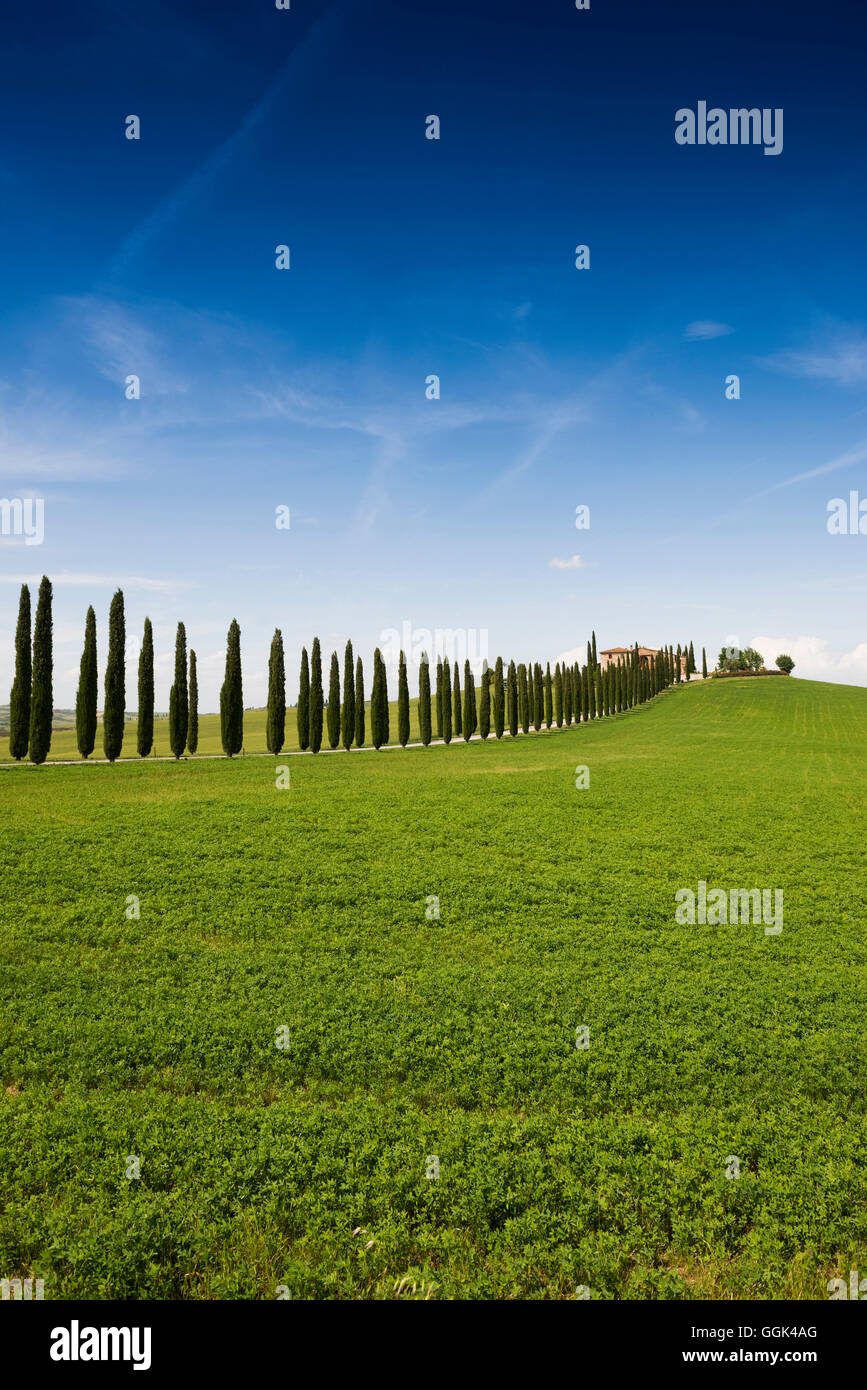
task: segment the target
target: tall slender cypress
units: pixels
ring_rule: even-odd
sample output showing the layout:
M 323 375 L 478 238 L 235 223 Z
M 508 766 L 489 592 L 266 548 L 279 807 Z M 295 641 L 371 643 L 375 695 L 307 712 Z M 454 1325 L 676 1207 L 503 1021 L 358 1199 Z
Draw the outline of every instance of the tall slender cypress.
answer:
M 453 729 L 455 737 L 461 737 L 463 730 L 461 693 L 458 664 L 455 660 L 454 664 L 453 687 Z
M 479 731 L 482 742 L 488 739 L 491 728 L 491 695 L 490 686 L 492 673 L 489 669 L 486 661 L 484 661 L 482 670 L 479 703 Z
M 52 585 L 44 575 L 40 584 L 33 634 L 32 673 L 29 738 L 29 756 L 31 761 L 37 764 L 43 763 L 50 748 L 53 716 L 53 664 Z
M 123 593 L 119 589 L 112 598 L 109 615 L 109 638 L 104 690 L 103 729 L 104 756 L 111 762 L 115 761 L 121 751 L 124 733 L 125 693 L 125 622 Z
M 592 633 L 592 659 L 594 667 L 598 665 L 597 648 L 595 630 Z
M 84 644 L 80 666 L 79 681 L 76 702 L 76 719 L 77 745 L 82 758 L 86 759 L 94 750 L 97 724 L 98 681 L 97 660 L 96 621 L 94 609 L 90 605 L 86 617 Z
M 405 653 L 401 650 L 399 659 L 398 682 L 398 741 L 404 749 L 409 739 L 410 727 L 409 693 Z
M 373 660 L 373 680 L 371 696 L 371 738 L 374 748 L 378 749 L 388 740 L 388 719 L 387 690 L 385 686 L 385 668 L 380 649 L 376 647 Z
M 519 720 L 518 697 L 518 679 L 514 661 L 511 660 L 508 668 L 507 689 L 508 717 L 510 734 L 513 738 L 517 737 Z
M 318 636 L 313 641 L 311 657 L 309 723 L 310 748 L 314 754 L 318 753 L 322 743 L 324 696 L 322 682 L 321 651 Z
M 442 736 L 446 745 L 450 744 L 452 736 L 452 709 L 450 665 L 446 659 L 442 664 L 442 687 L 441 691 L 442 729 Z
M 571 670 L 571 690 L 574 720 L 577 723 L 581 722 L 583 705 L 583 695 L 581 675 L 578 664 L 576 661 Z
M 337 653 L 333 651 L 330 664 L 329 697 L 327 711 L 327 730 L 330 749 L 335 749 L 340 741 L 340 698 L 339 665 Z
M 585 723 L 591 717 L 590 712 L 590 689 L 591 681 L 589 673 L 589 668 L 585 665 L 581 673 L 582 705 L 582 718 Z
M 702 651 L 702 673 L 703 679 L 707 679 L 708 674 L 707 667 L 707 661 L 705 648 L 703 646 Z
M 299 690 L 297 710 L 297 731 L 299 746 L 302 751 L 307 750 L 310 745 L 310 682 L 308 653 L 306 648 L 302 648 Z
M 147 616 L 144 621 L 143 637 L 138 666 L 138 705 L 137 728 L 137 751 L 140 757 L 146 758 L 152 752 L 154 737 L 154 653 L 152 624 Z
M 343 747 L 348 751 L 351 747 L 355 732 L 355 692 L 353 662 L 353 649 L 351 640 L 346 642 L 344 660 L 344 677 L 343 700 L 341 723 Z
M 463 722 L 463 734 L 465 741 L 469 742 L 476 730 L 477 716 L 476 712 L 475 689 L 474 678 L 468 658 L 464 666 L 464 699 Z
M 441 658 L 438 657 L 436 671 L 436 723 L 437 737 L 442 739 L 444 730 L 443 719 L 443 664 Z
M 544 721 L 545 693 L 545 679 L 541 668 L 541 664 L 537 662 L 534 666 L 534 726 L 538 731 L 542 728 Z
M 179 622 L 177 627 L 175 660 L 174 681 L 170 691 L 169 710 L 169 736 L 170 748 L 176 759 L 180 758 L 186 746 L 189 720 L 189 702 L 187 678 L 187 653 L 186 636 L 184 624 Z
M 493 692 L 493 724 L 495 734 L 498 740 L 503 737 L 505 725 L 505 693 L 503 659 L 498 656 L 495 666 L 493 681 L 494 685 Z
M 524 663 L 520 663 L 517 668 L 518 706 L 519 725 L 524 734 L 529 733 L 529 692 L 527 674 L 527 669 Z
M 563 698 L 563 682 L 560 664 L 558 661 L 555 665 L 555 670 L 553 678 L 553 699 L 554 719 L 557 727 L 562 727 L 564 715 Z
M 285 742 L 285 725 L 286 703 L 285 680 L 285 663 L 282 633 L 276 628 L 272 640 L 269 658 L 269 674 L 266 727 L 266 745 L 269 753 L 276 755 L 281 752 Z M 192 721 L 192 685 L 191 687 L 191 723 Z
M 31 621 L 31 598 L 28 584 L 21 586 L 15 642 L 15 673 L 10 698 L 10 731 L 9 735 L 10 755 L 19 762 L 27 753 L 29 740 L 32 686 Z
M 421 742 L 426 748 L 430 744 L 432 735 L 430 670 L 428 656 L 423 652 L 419 669 L 419 697 L 418 710 Z
M 529 662 L 526 669 L 527 675 L 527 707 L 528 725 L 532 725 L 534 721 L 536 703 L 535 700 L 535 677 L 533 664 Z
M 387 670 L 384 660 L 380 653 L 379 660 L 381 675 L 381 691 L 382 695 L 380 732 L 382 745 L 388 745 L 390 737 L 390 721 L 389 698 L 387 682 Z
M 196 755 L 198 744 L 198 699 L 197 660 L 195 651 L 191 648 L 189 656 L 189 719 L 187 739 L 188 750 L 190 755 Z M 283 711 L 285 717 L 285 682 L 283 692 Z M 282 641 L 281 643 L 281 663 L 282 661 Z
M 224 752 L 230 758 L 240 751 L 243 745 L 243 704 L 240 629 L 234 618 L 228 631 L 225 676 L 220 695 L 221 739 Z
M 552 727 L 554 719 L 553 712 L 553 694 L 552 675 L 550 667 L 550 661 L 546 665 L 546 671 L 544 679 L 544 713 L 545 723 L 548 729 Z
M 365 742 L 365 698 L 363 664 L 360 654 L 356 660 L 355 687 L 355 740 L 357 748 L 363 747 Z
M 574 714 L 574 691 L 573 686 L 572 673 L 568 666 L 565 666 L 563 673 L 563 693 L 564 721 L 567 726 L 572 725 Z

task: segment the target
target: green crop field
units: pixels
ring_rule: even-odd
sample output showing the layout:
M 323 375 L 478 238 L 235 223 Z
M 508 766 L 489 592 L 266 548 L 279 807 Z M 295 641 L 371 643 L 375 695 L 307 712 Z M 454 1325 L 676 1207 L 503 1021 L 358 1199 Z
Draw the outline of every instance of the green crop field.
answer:
M 0 1261 L 4 1273 L 44 1277 L 46 1298 L 573 1298 L 583 1286 L 593 1299 L 826 1298 L 826 1280 L 867 1268 L 867 942 L 863 853 L 867 791 L 867 690 L 776 678 L 708 683 L 673 690 L 620 717 L 509 741 L 291 760 L 291 786 L 278 789 L 270 759 L 9 769 L 0 773 L 4 846 L 0 935 L 3 994 Z M 677 925 L 674 893 L 701 880 L 714 886 L 783 889 L 786 920 L 779 936 L 756 925 Z M 577 766 L 589 767 L 590 787 L 576 789 Z

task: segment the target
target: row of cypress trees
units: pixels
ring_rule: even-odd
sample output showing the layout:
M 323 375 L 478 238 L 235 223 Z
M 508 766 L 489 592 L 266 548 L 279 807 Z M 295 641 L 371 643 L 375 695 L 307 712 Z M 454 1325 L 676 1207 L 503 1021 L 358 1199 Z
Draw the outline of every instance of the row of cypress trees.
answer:
M 427 747 L 434 734 L 448 744 L 452 738 L 526 733 L 618 713 L 648 699 L 696 671 L 693 644 L 665 648 L 648 660 L 640 659 L 638 645 L 603 670 L 597 658 L 595 631 L 587 645 L 587 663 L 545 665 L 497 661 L 492 671 L 485 664 L 478 692 L 469 660 L 464 663 L 462 692 L 459 664 L 437 659 L 434 694 L 427 654 L 420 663 L 418 714 L 421 742 Z M 50 748 L 52 715 L 52 587 L 43 576 L 31 642 L 30 588 L 22 586 L 16 635 L 16 669 L 10 700 L 10 751 L 14 758 L 43 762 Z M 330 748 L 364 746 L 366 736 L 364 674 L 361 656 L 354 658 L 352 641 L 345 646 L 342 690 L 337 652 L 332 652 L 326 717 L 319 638 L 314 639 L 310 656 L 303 648 L 297 718 L 300 749 L 319 752 L 325 731 Z M 103 714 L 103 748 L 111 763 L 121 754 L 125 719 L 125 621 L 123 592 L 119 589 L 111 600 Z M 174 676 L 169 703 L 169 743 L 176 760 L 198 748 L 198 693 L 196 652 L 188 649 L 184 624 L 177 624 Z M 240 630 L 234 619 L 228 630 L 225 675 L 220 694 L 221 739 L 224 752 L 231 758 L 243 747 L 243 707 Z M 83 759 L 92 754 L 96 741 L 98 684 L 95 612 L 88 607 L 76 705 L 77 743 Z M 154 650 L 151 620 L 145 617 L 138 672 L 137 754 L 145 758 L 152 752 L 154 732 Z M 286 714 L 285 661 L 282 633 L 276 629 L 270 649 L 266 735 L 267 750 L 276 755 L 284 747 Z M 369 734 L 376 749 L 389 741 L 389 708 L 386 667 L 379 648 L 374 651 Z M 410 740 L 410 704 L 406 657 L 401 650 L 398 669 L 397 738 L 402 747 Z M 702 674 L 707 675 L 706 654 L 702 649 Z
M 432 741 L 435 715 L 436 736 L 448 744 L 455 737 L 503 737 L 507 727 L 510 735 L 612 715 L 646 701 L 667 687 L 689 678 L 696 670 L 693 644 L 665 648 L 649 658 L 641 658 L 637 644 L 604 669 L 597 657 L 595 632 L 587 647 L 588 661 L 582 666 L 556 663 L 553 674 L 549 662 L 544 672 L 539 662 L 524 665 L 498 658 L 493 669 L 484 666 L 477 695 L 475 676 L 467 659 L 464 664 L 462 692 L 459 664 L 437 659 L 435 693 L 432 697 L 430 664 L 426 653 L 420 661 L 418 715 L 421 742 L 426 746 Z M 345 643 L 342 701 L 338 653 L 331 653 L 327 707 L 325 703 L 320 642 L 315 637 L 309 657 L 306 647 L 302 649 L 297 721 L 299 748 L 318 753 L 325 732 L 330 749 L 365 745 L 364 677 L 361 656 L 354 661 L 352 641 Z M 268 752 L 280 753 L 285 737 L 285 674 L 281 633 L 276 631 L 272 642 L 266 729 Z M 370 714 L 371 743 L 378 749 L 389 740 L 389 707 L 386 666 L 379 648 L 374 651 Z M 397 739 L 402 747 L 410 740 L 410 706 L 406 657 L 401 650 L 398 664 Z
M 50 749 L 53 711 L 53 658 L 52 587 L 47 577 L 42 577 L 31 644 L 31 599 L 28 585 L 22 584 L 15 642 L 15 673 L 10 699 L 10 753 L 19 762 L 27 754 L 34 763 L 43 763 Z M 114 762 L 122 750 L 125 722 L 125 665 L 126 631 L 123 593 L 119 589 L 111 599 L 103 710 L 103 750 L 108 761 Z M 176 760 L 187 750 L 192 756 L 198 748 L 198 689 L 196 652 L 191 649 L 188 658 L 185 625 L 177 624 L 174 676 L 169 703 L 169 743 Z M 92 605 L 87 611 L 76 701 L 76 730 L 78 751 L 85 760 L 94 751 L 98 721 L 98 678 L 96 618 Z M 243 743 L 243 707 L 239 624 L 233 620 L 228 635 L 225 679 L 221 692 L 221 731 L 224 750 L 229 757 L 240 751 Z M 152 623 L 146 616 L 138 668 L 137 753 L 145 758 L 152 752 L 154 735 L 154 651 Z

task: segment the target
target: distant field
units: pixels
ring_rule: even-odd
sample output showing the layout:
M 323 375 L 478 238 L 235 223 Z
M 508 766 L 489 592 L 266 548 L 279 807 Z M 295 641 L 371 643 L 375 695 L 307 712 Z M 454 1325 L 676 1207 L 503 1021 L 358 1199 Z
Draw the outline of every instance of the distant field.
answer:
M 593 1298 L 825 1298 L 828 1278 L 867 1268 L 867 884 L 864 873 L 867 690 L 790 680 L 732 680 L 677 689 L 625 716 L 526 739 L 355 756 L 292 759 L 290 789 L 278 790 L 270 759 L 38 769 L 0 774 L 4 870 L 0 887 L 0 987 L 6 1024 L 0 1048 L 0 1269 L 45 1278 L 45 1298 L 270 1298 L 282 1284 L 293 1298 L 571 1298 L 585 1285 Z M 754 926 L 677 926 L 674 893 L 703 879 L 713 886 L 783 888 L 786 921 L 779 937 Z M 590 767 L 590 789 L 575 789 L 576 766 Z M 140 898 L 140 921 L 125 917 L 129 895 Z M 578 1026 L 590 1028 L 587 1049 L 575 1047 Z M 140 1178 L 127 1179 L 130 1155 L 140 1158 Z

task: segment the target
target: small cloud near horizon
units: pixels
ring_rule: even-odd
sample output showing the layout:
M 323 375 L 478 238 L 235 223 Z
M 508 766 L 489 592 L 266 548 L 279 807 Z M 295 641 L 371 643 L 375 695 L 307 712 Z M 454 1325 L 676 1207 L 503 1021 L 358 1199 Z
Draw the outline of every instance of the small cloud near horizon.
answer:
M 587 567 L 585 563 L 577 553 L 570 558 L 565 560 L 556 557 L 549 561 L 549 567 L 564 570 L 572 570 Z

